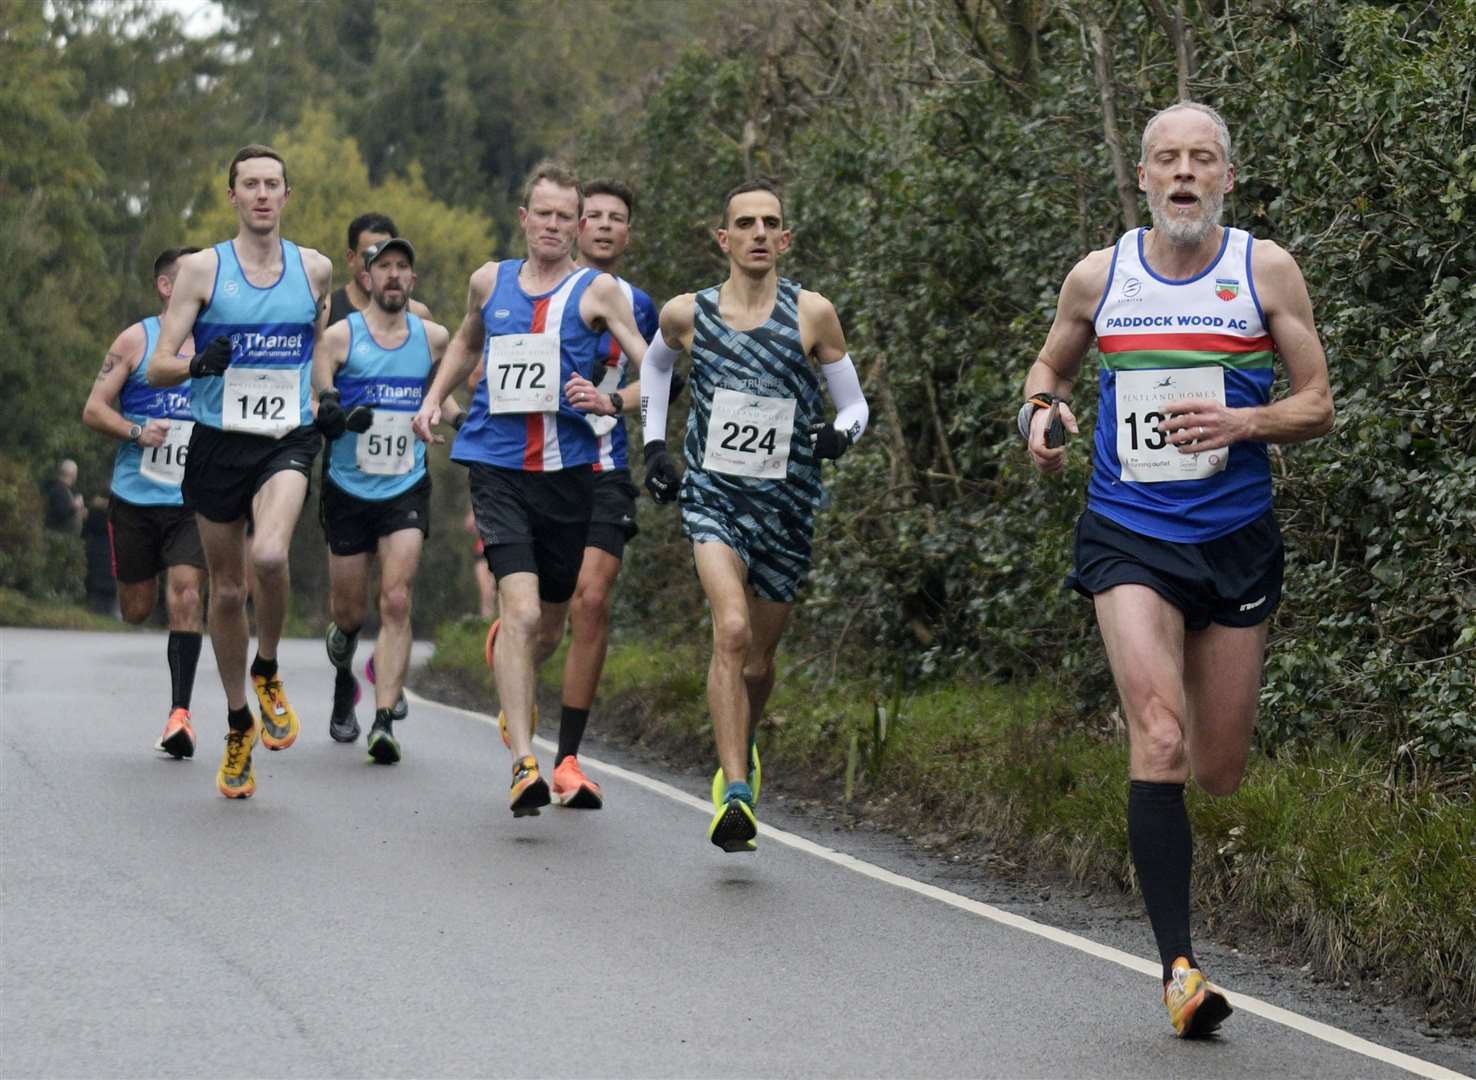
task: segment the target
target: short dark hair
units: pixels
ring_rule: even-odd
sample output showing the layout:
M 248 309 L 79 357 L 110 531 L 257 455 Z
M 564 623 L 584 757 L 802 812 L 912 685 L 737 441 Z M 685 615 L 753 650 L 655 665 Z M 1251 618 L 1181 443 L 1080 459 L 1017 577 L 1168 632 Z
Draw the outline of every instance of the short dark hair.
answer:
M 287 167 L 284 159 L 279 152 L 264 144 L 250 144 L 237 151 L 230 163 L 228 173 L 228 188 L 233 189 L 239 164 L 246 160 L 254 158 L 269 158 L 278 161 L 282 167 L 284 185 L 290 188 L 290 184 L 287 179 Z
M 386 233 L 392 238 L 400 237 L 399 231 L 393 220 L 386 215 L 374 211 L 357 216 L 347 227 L 347 249 L 351 251 L 357 250 L 357 241 L 364 232 L 379 233 Z
M 582 215 L 585 192 L 575 172 L 567 167 L 550 159 L 543 159 L 533 166 L 529 173 L 522 192 L 522 206 L 526 208 L 531 199 L 531 194 L 538 182 L 546 180 L 560 187 L 574 189 L 578 197 L 578 213 Z
M 730 205 L 733 198 L 741 194 L 758 191 L 766 192 L 772 195 L 779 201 L 781 209 L 781 217 L 783 212 L 783 199 L 778 185 L 771 179 L 764 177 L 757 177 L 745 181 L 737 185 L 728 191 L 724 198 L 722 212 L 722 222 L 725 227 L 728 223 L 728 217 Z
M 625 202 L 628 217 L 633 217 L 635 206 L 635 200 L 634 195 L 630 187 L 621 181 L 611 178 L 596 178 L 583 185 L 585 199 L 595 195 L 607 195 L 615 197 Z
M 166 249 L 157 256 L 153 264 L 153 276 L 156 280 L 161 275 L 171 274 L 179 259 L 187 255 L 195 253 L 202 249 L 196 247 L 180 247 Z

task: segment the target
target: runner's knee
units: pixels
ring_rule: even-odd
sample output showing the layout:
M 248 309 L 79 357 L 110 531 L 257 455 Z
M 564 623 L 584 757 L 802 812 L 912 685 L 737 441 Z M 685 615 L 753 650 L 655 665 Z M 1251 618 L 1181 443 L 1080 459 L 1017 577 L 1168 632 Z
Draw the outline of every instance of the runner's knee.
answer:
M 1231 758 L 1224 757 L 1210 764 L 1196 763 L 1193 773 L 1195 783 L 1208 794 L 1215 797 L 1223 797 L 1235 794 L 1244 779 L 1248 756 L 1248 746 L 1245 752 L 1240 753 Z
M 1130 719 L 1135 760 L 1153 770 L 1154 774 L 1178 769 L 1183 766 L 1186 754 L 1185 742 L 1180 718 L 1176 711 L 1160 700 L 1151 700 L 1142 707 L 1139 715 Z
M 194 580 L 169 580 L 166 601 L 171 628 L 183 630 L 194 629 L 198 622 L 201 598 L 198 583 Z
M 211 580 L 211 611 L 221 614 L 238 614 L 244 610 L 247 592 L 244 582 L 220 580 Z
M 752 630 L 748 620 L 743 613 L 736 612 L 731 614 L 715 616 L 713 621 L 714 647 L 715 652 L 729 656 L 736 656 L 741 660 L 745 658 L 752 642 Z
M 592 632 L 600 630 L 609 623 L 611 595 L 610 591 L 602 586 L 581 584 L 572 600 L 570 610 L 570 619 L 576 635 L 588 631 Z
M 408 585 L 402 584 L 382 589 L 380 596 L 380 616 L 387 623 L 402 624 L 408 621 L 411 609 L 411 591 Z
M 119 590 L 119 607 L 121 616 L 126 623 L 139 624 L 145 621 L 154 610 L 156 592 L 152 585 L 138 588 L 127 586 Z
M 288 549 L 285 543 L 274 541 L 265 541 L 258 535 L 252 544 L 251 559 L 254 571 L 258 577 L 279 575 L 286 571 L 288 563 Z

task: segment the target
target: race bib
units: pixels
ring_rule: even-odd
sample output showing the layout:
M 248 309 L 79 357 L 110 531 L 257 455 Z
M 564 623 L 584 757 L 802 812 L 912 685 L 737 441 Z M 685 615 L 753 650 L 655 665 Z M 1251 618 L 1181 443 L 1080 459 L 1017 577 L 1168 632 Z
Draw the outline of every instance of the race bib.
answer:
M 781 479 L 786 476 L 797 401 L 790 398 L 770 398 L 720 388 L 714 393 L 706 437 L 706 447 L 702 464 L 704 470 L 729 475 Z
M 194 421 L 171 420 L 164 442 L 155 447 L 143 447 L 139 472 L 144 478 L 159 484 L 172 487 L 180 487 L 183 478 L 189 443 L 194 426 Z
M 225 370 L 222 409 L 222 429 L 280 438 L 300 426 L 300 371 L 295 368 L 257 368 L 232 366 Z
M 375 409 L 373 413 L 373 421 L 370 429 L 357 435 L 356 462 L 358 469 L 367 475 L 396 476 L 408 474 L 414 466 L 415 439 L 410 425 L 414 414 L 408 412 Z
M 488 412 L 494 415 L 557 412 L 559 407 L 560 341 L 556 334 L 515 334 L 488 338 L 486 353 L 486 374 L 488 389 Z
M 1203 479 L 1225 470 L 1230 449 L 1225 447 L 1206 452 L 1182 453 L 1157 426 L 1171 415 L 1175 403 L 1189 398 L 1211 399 L 1225 405 L 1224 370 L 1216 365 L 1193 368 L 1119 371 L 1115 376 L 1117 421 L 1116 446 L 1123 481 L 1149 483 Z

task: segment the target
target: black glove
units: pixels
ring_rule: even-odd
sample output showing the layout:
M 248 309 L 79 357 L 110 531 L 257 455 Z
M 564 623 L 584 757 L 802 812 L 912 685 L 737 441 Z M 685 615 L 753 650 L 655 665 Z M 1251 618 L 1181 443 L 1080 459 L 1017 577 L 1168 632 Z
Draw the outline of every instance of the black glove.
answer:
M 232 358 L 232 346 L 229 338 L 223 335 L 212 340 L 203 351 L 197 353 L 190 359 L 189 372 L 192 378 L 220 377 L 229 365 Z
M 680 395 L 686 385 L 687 379 L 680 371 L 672 370 L 671 377 L 669 395 L 668 399 L 669 403 L 674 403 Z
M 668 453 L 664 439 L 645 443 L 644 450 L 644 482 L 647 489 L 658 504 L 666 504 L 676 500 L 679 484 L 679 477 Z
M 335 440 L 343 436 L 347 429 L 346 417 L 341 405 L 339 391 L 332 389 L 322 391 L 319 395 L 318 410 L 314 424 L 326 439 Z
M 1060 415 L 1060 405 L 1058 401 L 1051 405 L 1048 423 L 1044 438 L 1044 443 L 1047 448 L 1058 448 L 1064 445 L 1066 440 L 1066 433 L 1063 420 Z
M 827 421 L 817 421 L 811 424 L 808 432 L 817 458 L 824 459 L 839 459 L 851 445 L 851 438 L 847 433 L 837 430 Z
M 370 407 L 363 405 L 358 405 L 348 412 L 344 424 L 347 431 L 360 434 L 369 430 L 373 422 L 373 411 Z

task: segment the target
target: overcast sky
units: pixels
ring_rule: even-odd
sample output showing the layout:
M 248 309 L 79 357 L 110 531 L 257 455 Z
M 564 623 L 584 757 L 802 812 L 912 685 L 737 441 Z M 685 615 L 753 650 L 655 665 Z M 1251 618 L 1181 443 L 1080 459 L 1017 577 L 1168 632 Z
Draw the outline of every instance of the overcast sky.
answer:
M 160 8 L 172 11 L 179 15 L 188 34 L 195 36 L 205 36 L 219 29 L 223 21 L 223 14 L 219 5 L 213 0 L 149 0 L 152 4 Z

